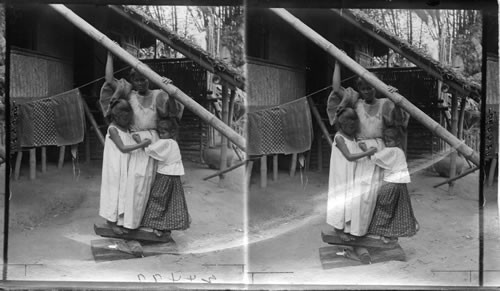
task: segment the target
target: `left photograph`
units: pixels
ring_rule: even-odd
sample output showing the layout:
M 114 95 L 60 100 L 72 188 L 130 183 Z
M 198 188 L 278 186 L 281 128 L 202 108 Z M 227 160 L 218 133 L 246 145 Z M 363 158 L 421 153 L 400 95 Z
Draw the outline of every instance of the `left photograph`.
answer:
M 5 6 L 6 36 L 9 52 L 10 152 L 11 166 L 6 279 L 11 280 L 139 282 L 208 284 L 213 283 L 244 283 L 245 265 L 244 245 L 245 181 L 245 64 L 243 47 L 244 13 L 242 6 L 161 6 L 32 4 Z

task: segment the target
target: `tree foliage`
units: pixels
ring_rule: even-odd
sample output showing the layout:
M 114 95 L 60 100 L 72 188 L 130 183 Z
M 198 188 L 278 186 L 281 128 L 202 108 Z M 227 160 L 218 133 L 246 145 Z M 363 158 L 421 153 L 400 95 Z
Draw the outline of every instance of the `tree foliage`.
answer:
M 430 54 L 433 46 L 437 46 L 437 56 L 439 61 L 444 64 L 454 68 L 457 72 L 461 73 L 465 76 L 475 80 L 480 79 L 481 65 L 481 42 L 482 32 L 481 34 L 482 21 L 480 11 L 474 10 L 419 10 L 397 9 L 368 9 L 363 11 L 385 29 L 410 44 L 417 49 Z M 408 66 L 409 62 L 402 57 L 391 51 L 389 58 L 396 66 Z M 378 62 L 385 62 L 381 58 Z

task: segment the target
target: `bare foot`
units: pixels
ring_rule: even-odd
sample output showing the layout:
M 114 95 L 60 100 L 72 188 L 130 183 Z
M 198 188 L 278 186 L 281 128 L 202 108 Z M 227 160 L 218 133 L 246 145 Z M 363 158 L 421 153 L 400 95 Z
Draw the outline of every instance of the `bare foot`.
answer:
M 351 241 L 355 239 L 351 236 L 353 235 L 348 234 L 343 232 L 343 230 L 337 229 L 335 229 L 336 234 L 337 234 L 342 241 Z
M 416 232 L 418 232 L 420 228 L 420 226 L 418 222 L 416 222 Z
M 110 227 L 112 230 L 114 234 L 118 235 L 122 235 L 123 233 L 123 232 L 119 226 L 117 226 L 115 222 L 107 221 L 107 223 Z
M 155 230 L 157 229 L 153 230 L 153 233 L 158 237 L 162 237 L 163 236 L 163 232 L 159 230 Z
M 396 237 L 386 237 L 382 236 L 382 238 L 381 238 L 383 242 L 387 244 L 390 243 L 394 243 L 398 241 L 398 238 Z
M 127 234 L 131 231 L 130 230 L 124 227 L 121 227 L 122 232 L 126 234 Z

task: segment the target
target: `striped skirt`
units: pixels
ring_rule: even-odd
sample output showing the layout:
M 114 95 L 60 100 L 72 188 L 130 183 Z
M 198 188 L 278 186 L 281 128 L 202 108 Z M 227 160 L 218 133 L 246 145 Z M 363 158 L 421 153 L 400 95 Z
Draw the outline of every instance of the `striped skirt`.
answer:
M 142 221 L 142 226 L 164 231 L 167 230 L 184 230 L 189 228 L 189 216 L 185 197 L 180 176 L 170 176 L 157 173 L 153 184 L 145 212 Z
M 417 230 L 416 228 L 417 222 L 412 209 L 410 196 L 409 196 L 406 184 L 384 183 L 379 189 L 374 213 L 368 230 L 368 234 L 378 235 L 388 237 L 410 237 L 416 234 Z

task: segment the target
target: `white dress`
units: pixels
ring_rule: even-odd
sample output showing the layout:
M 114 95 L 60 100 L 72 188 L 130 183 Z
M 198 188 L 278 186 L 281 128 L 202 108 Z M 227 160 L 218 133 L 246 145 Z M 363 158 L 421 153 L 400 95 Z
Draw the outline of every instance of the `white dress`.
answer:
M 129 178 L 127 181 L 127 202 L 124 207 L 126 215 L 124 221 L 124 227 L 131 229 L 135 229 L 139 228 L 146 207 L 155 173 L 155 161 L 148 156 L 143 149 L 131 152 L 129 166 Z M 144 107 L 139 103 L 137 93 L 132 91 L 129 98 L 129 102 L 133 111 L 132 129 L 133 133 L 139 134 L 142 140 L 147 138 L 154 142 L 158 140 L 156 129 L 157 114 L 156 105 L 157 90 L 151 90 L 149 94 L 153 94 L 150 107 Z
M 343 137 L 348 150 L 352 153 L 359 153 L 361 150 L 355 140 L 350 140 L 338 132 L 337 132 L 334 138 L 331 154 L 329 177 L 328 197 L 327 206 L 327 217 L 326 222 L 337 229 L 344 229 L 344 232 L 349 233 L 351 232 L 351 225 L 357 223 L 358 219 L 352 215 L 352 205 L 354 202 L 355 197 L 353 197 L 354 185 L 354 175 L 356 167 L 356 162 L 348 161 L 341 152 L 336 145 L 336 139 L 339 135 Z
M 352 205 L 352 216 L 358 218 L 357 223 L 352 223 L 351 228 L 351 234 L 358 236 L 362 236 L 366 234 L 371 221 L 376 204 L 377 196 L 377 191 L 381 181 L 381 169 L 367 158 L 364 158 L 357 161 L 357 166 L 355 172 L 355 179 L 354 196 L 356 196 Z M 360 123 L 358 137 L 358 142 L 364 142 L 368 148 L 375 147 L 379 150 L 386 148 L 382 139 L 381 139 L 384 126 L 383 111 L 386 99 L 379 99 L 378 105 L 371 105 L 367 104 L 362 101 L 357 102 L 355 108 Z M 369 115 L 365 107 L 378 106 L 378 109 L 374 115 Z
M 127 198 L 128 165 L 131 154 L 127 153 L 122 153 L 110 138 L 109 130 L 112 128 L 116 129 L 124 145 L 129 145 L 137 143 L 132 138 L 129 132 L 126 132 L 111 124 L 106 135 L 103 156 L 102 176 L 100 196 L 100 202 L 99 215 L 105 219 L 112 222 L 117 222 L 118 225 L 123 225 L 124 218 L 124 211 Z

